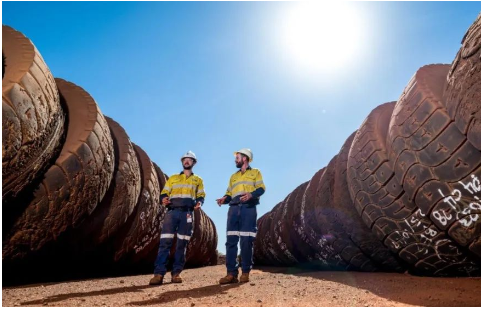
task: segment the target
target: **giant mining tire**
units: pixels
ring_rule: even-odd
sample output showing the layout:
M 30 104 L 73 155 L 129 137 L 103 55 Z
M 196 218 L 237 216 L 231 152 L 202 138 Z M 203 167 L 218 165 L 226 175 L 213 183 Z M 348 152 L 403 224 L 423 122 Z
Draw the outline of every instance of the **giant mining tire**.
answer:
M 270 229 L 271 233 L 271 241 L 273 249 L 283 265 L 289 266 L 298 262 L 293 256 L 287 249 L 286 243 L 282 239 L 281 234 L 285 232 L 291 228 L 286 222 L 286 218 L 287 206 L 286 200 L 280 203 L 272 209 L 273 215 L 273 219 L 271 223 Z
M 301 205 L 295 205 L 296 196 L 297 188 L 292 192 L 281 202 L 281 207 L 283 207 L 283 213 L 281 214 L 280 223 L 276 225 L 276 229 L 274 234 L 277 233 L 278 235 L 276 238 L 281 250 L 284 255 L 288 260 L 287 265 L 298 264 L 302 261 L 304 261 L 305 257 L 299 254 L 299 247 L 301 251 L 302 249 L 303 243 L 298 239 L 294 241 L 296 235 L 294 235 L 294 229 L 292 225 L 293 219 L 293 215 L 295 208 L 299 208 Z
M 273 212 L 270 212 L 268 219 L 266 223 L 267 225 L 267 229 L 265 234 L 263 237 L 262 242 L 263 240 L 263 245 L 267 248 L 269 259 L 270 260 L 272 265 L 282 266 L 284 265 L 280 256 L 277 252 L 275 246 L 275 245 L 272 240 L 272 235 L 273 231 L 270 228 L 272 225 L 274 214 Z M 277 205 L 274 206 L 277 207 Z
M 273 214 L 270 212 L 268 212 L 265 217 L 263 224 L 257 232 L 257 237 L 260 237 L 261 243 L 260 247 L 259 247 L 262 251 L 265 261 L 265 265 L 278 265 L 276 257 L 273 253 L 273 249 L 271 247 L 271 242 L 270 240 L 272 231 L 269 228 L 271 224 Z
M 256 265 L 271 265 L 269 258 L 268 259 L 269 254 L 266 245 L 265 247 L 262 241 L 265 235 L 268 230 L 266 227 L 267 218 L 269 217 L 269 211 L 257 220 L 257 236 L 254 242 L 254 261 Z
M 263 225 L 260 226 L 260 230 L 258 232 L 257 230 L 257 235 L 260 239 L 260 245 L 258 248 L 263 251 L 262 252 L 264 259 L 265 266 L 266 265 L 273 265 L 277 263 L 275 262 L 276 258 L 271 251 L 270 236 L 271 232 L 269 228 L 270 225 L 272 220 L 272 213 L 268 212 L 264 220 Z
M 209 254 L 209 260 L 207 264 L 205 265 L 212 265 L 210 266 L 218 265 L 218 253 L 217 249 L 218 243 L 218 237 L 215 223 L 214 222 L 209 216 L 205 214 L 211 228 L 209 239 L 209 241 L 205 246 L 209 248 L 208 250 Z
M 308 183 L 307 181 L 299 186 L 285 198 L 283 202 L 277 204 L 271 211 L 260 218 L 257 222 L 258 231 L 257 234 L 257 240 L 255 246 L 258 264 L 281 265 L 292 265 L 298 262 L 310 261 L 314 251 L 308 244 L 307 240 L 303 240 L 297 232 L 302 230 L 300 219 L 300 208 L 303 198 L 303 194 Z M 290 210 L 292 215 L 288 215 Z M 277 232 L 275 235 L 274 228 Z
M 300 208 L 300 205 L 295 204 L 296 197 L 296 193 L 299 191 L 297 187 L 294 191 L 289 194 L 282 202 L 285 208 L 284 213 L 284 217 L 283 219 L 286 224 L 283 224 L 283 226 L 279 226 L 279 233 L 285 255 L 290 258 L 290 263 L 294 262 L 299 263 L 306 260 L 306 257 L 299 254 L 299 252 L 303 250 L 304 243 L 298 238 L 292 225 L 294 212 L 296 211 L 296 208 Z
M 272 232 L 269 227 L 271 226 L 272 221 L 273 217 L 273 213 L 269 211 L 267 218 L 267 220 L 265 220 L 266 228 L 261 234 L 262 238 L 262 247 L 266 249 L 267 256 L 267 260 L 269 260 L 271 265 L 282 265 L 280 261 L 273 248 L 273 245 L 271 239 L 271 234 Z
M 361 251 L 351 257 L 350 264 L 358 264 L 360 270 L 369 270 L 373 267 L 378 271 L 401 272 L 405 270 L 405 265 L 396 257 L 381 243 L 367 226 L 362 221 L 354 206 L 354 204 L 350 196 L 347 178 L 347 166 L 349 151 L 356 133 L 355 131 L 344 143 L 336 159 L 332 205 L 334 209 L 333 217 L 337 226 L 340 226 L 346 235 L 345 238 L 346 242 Z M 342 251 L 341 256 L 345 257 L 347 251 Z
M 147 252 L 145 257 L 143 257 L 144 262 L 148 264 L 151 268 L 157 256 L 160 240 L 160 235 L 162 231 L 162 228 L 166 211 L 166 206 L 162 205 L 160 200 L 158 215 L 153 222 L 153 225 L 155 229 L 156 236 L 151 242 L 144 250 Z M 152 162 L 156 172 L 158 179 L 160 191 L 161 192 L 165 185 L 169 177 L 165 174 L 155 162 Z
M 444 91 L 443 102 L 448 112 L 448 114 L 460 131 L 465 134 L 469 142 L 477 149 L 481 151 L 481 12 L 475 21 L 468 30 L 462 40 L 462 46 L 458 52 L 447 75 L 447 83 Z
M 141 176 L 139 163 L 136 154 L 129 138 L 124 129 L 115 121 L 109 117 L 105 117 L 114 143 L 114 154 L 115 161 L 113 177 L 108 190 L 101 202 L 92 213 L 75 233 L 76 239 L 68 241 L 83 251 L 90 250 L 95 250 L 97 246 L 112 238 L 126 221 L 133 211 L 138 201 L 141 190 Z M 80 242 L 84 245 L 79 246 Z
M 303 263 L 311 263 L 315 260 L 319 260 L 315 250 L 311 245 L 311 237 L 314 232 L 311 226 L 307 222 L 306 218 L 310 215 L 315 215 L 312 211 L 311 207 L 309 207 L 314 200 L 316 191 L 311 189 L 318 185 L 314 183 L 315 179 L 319 179 L 325 172 L 325 167 L 318 171 L 311 180 L 301 184 L 291 193 L 293 200 L 291 199 L 294 211 L 292 217 L 291 224 L 293 225 L 292 242 L 292 246 L 295 246 L 295 250 L 294 255 L 296 259 Z
M 420 68 L 409 83 L 394 109 L 388 132 L 389 157 L 393 165 L 395 177 L 409 197 L 409 201 L 435 224 L 439 230 L 444 231 L 464 249 L 472 251 L 479 262 L 481 231 L 480 180 L 481 174 L 481 152 L 476 149 L 451 119 L 442 102 L 442 96 L 449 65 L 429 65 Z
M 457 244 L 441 231 L 419 210 L 411 202 L 401 183 L 397 182 L 386 148 L 386 141 L 389 124 L 395 105 L 391 102 L 379 106 L 373 110 L 361 125 L 356 135 L 349 151 L 348 166 L 348 176 L 349 191 L 354 203 L 355 208 L 366 224 L 385 245 L 407 263 L 411 271 L 428 275 L 468 275 L 465 269 L 472 269 L 476 265 L 457 249 Z
M 114 156 L 113 143 L 108 126 L 94 99 L 80 87 L 60 79 L 55 79 L 63 102 L 66 107 L 69 120 L 66 139 L 61 152 L 54 165 L 50 167 L 43 177 L 42 181 L 34 191 L 32 197 L 16 200 L 18 208 L 23 211 L 16 218 L 9 218 L 11 227 L 8 231 L 3 241 L 3 260 L 10 260 L 21 259 L 38 250 L 48 243 L 54 242 L 60 235 L 69 230 L 77 227 L 91 214 L 102 199 L 107 190 L 112 178 L 114 167 Z
M 132 261 L 141 265 L 144 264 L 150 267 L 152 267 L 156 257 L 153 260 L 152 251 L 159 246 L 160 235 L 166 212 L 166 208 L 160 204 L 159 196 L 166 181 L 165 175 L 157 165 L 153 162 L 152 163 L 154 168 L 159 189 L 158 190 L 158 200 L 151 206 L 152 208 L 154 218 L 148 221 L 148 227 L 143 236 L 141 245 L 135 246 L 135 254 Z
M 193 233 L 187 247 L 186 258 L 186 265 L 191 267 L 200 266 L 209 266 L 214 252 L 216 255 L 217 239 L 217 234 L 215 226 L 213 222 L 202 209 L 199 209 L 194 211 Z
M 156 171 L 151 161 L 142 148 L 132 143 L 140 164 L 141 178 L 141 193 L 139 196 L 137 204 L 131 215 L 123 226 L 122 230 L 116 234 L 114 242 L 114 254 L 113 258 L 115 262 L 132 264 L 132 262 L 137 260 L 136 254 L 143 250 L 153 241 L 155 232 L 153 229 L 154 223 L 158 217 L 159 212 L 163 210 L 159 206 L 160 189 Z
M 381 265 L 384 258 L 393 266 L 398 264 L 388 255 L 383 255 L 384 251 L 378 250 L 377 241 L 373 242 L 373 247 L 366 248 L 367 244 L 372 242 L 374 238 L 370 231 L 360 228 L 363 224 L 358 216 L 356 220 L 353 221 L 355 212 L 351 200 L 347 198 L 346 165 L 349 146 L 354 135 L 351 135 L 344 144 L 340 152 L 330 161 L 320 182 L 316 199 L 318 204 L 321 205 L 316 213 L 317 224 L 316 229 L 320 236 L 320 245 L 323 249 L 321 252 L 326 258 L 330 266 L 336 269 L 341 269 L 365 271 L 377 271 L 381 270 L 390 271 L 396 271 L 396 268 L 385 267 Z
M 266 255 L 263 251 L 263 247 L 261 242 L 262 236 L 261 237 L 262 233 L 261 227 L 262 227 L 267 216 L 267 213 L 266 213 L 259 218 L 258 217 L 257 224 L 257 236 L 254 241 L 253 246 L 254 246 L 254 250 L 253 257 L 255 265 L 264 265 L 266 264 L 265 255 Z
M 340 254 L 344 247 L 341 243 L 345 237 L 341 234 L 340 227 L 333 223 L 334 213 L 331 201 L 332 199 L 332 190 L 334 182 L 336 155 L 334 156 L 329 163 L 321 177 L 311 181 L 311 190 L 315 191 L 315 196 L 311 197 L 307 209 L 305 220 L 307 224 L 314 232 L 308 233 L 312 248 L 316 251 L 317 260 L 316 264 L 324 269 L 343 270 L 353 269 L 347 261 L 352 259 L 352 256 L 356 254 L 357 249 L 348 247 L 346 249 L 351 251 L 344 260 Z
M 4 58 L 3 67 L 4 73 L 2 81 L 2 175 L 2 199 L 9 200 L 17 195 L 21 190 L 49 168 L 50 161 L 58 155 L 64 130 L 65 117 L 59 98 L 57 86 L 51 73 L 40 54 L 31 41 L 18 31 L 4 25 L 2 29 L 3 42 L 2 47 L 2 53 Z
M 201 208 L 193 211 L 194 218 L 192 235 L 186 249 L 185 260 L 186 258 L 186 267 L 197 267 L 210 265 L 213 258 L 213 254 L 216 254 L 217 241 L 218 241 L 216 229 L 213 222 Z M 176 233 L 171 248 L 169 258 L 169 266 L 171 266 L 174 261 L 174 257 L 176 249 L 177 237 Z

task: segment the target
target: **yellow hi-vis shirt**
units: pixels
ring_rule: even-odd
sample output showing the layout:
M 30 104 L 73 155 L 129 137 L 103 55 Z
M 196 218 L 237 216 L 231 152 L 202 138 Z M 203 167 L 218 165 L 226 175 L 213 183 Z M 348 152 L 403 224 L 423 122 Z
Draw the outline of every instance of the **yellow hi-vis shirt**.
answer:
M 240 198 L 242 194 L 248 193 L 252 193 L 252 199 L 244 203 L 255 205 L 259 204 L 259 198 L 265 191 L 265 186 L 263 180 L 262 175 L 259 169 L 255 168 L 248 167 L 244 174 L 239 170 L 231 176 L 230 179 L 227 190 L 225 195 L 228 197 L 225 201 L 225 203 L 229 202 L 231 206 L 232 205 L 241 203 Z
M 166 183 L 162 191 L 160 196 L 161 200 L 165 197 L 169 197 L 171 202 L 169 206 L 174 207 L 178 207 L 182 206 L 193 207 L 199 202 L 203 204 L 205 196 L 204 186 L 202 178 L 195 174 L 193 174 L 188 177 L 187 178 L 183 171 L 179 174 L 175 174 L 170 177 Z

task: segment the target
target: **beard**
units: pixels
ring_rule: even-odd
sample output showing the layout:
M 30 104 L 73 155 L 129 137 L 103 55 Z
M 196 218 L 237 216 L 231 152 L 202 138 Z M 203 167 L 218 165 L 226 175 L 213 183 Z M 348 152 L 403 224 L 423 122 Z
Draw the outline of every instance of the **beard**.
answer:
M 243 166 L 243 162 L 238 162 L 237 164 L 236 162 L 236 167 L 239 168 L 241 168 Z
M 189 166 L 183 165 L 183 168 L 186 170 L 191 170 L 193 166 L 194 165 L 187 165 Z

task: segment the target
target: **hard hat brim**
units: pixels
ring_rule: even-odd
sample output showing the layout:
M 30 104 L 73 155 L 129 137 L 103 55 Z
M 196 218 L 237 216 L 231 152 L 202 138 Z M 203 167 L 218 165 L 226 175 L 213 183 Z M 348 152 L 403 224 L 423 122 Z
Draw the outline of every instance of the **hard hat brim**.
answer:
M 241 153 L 242 155 L 243 153 L 236 151 L 234 152 L 234 156 L 236 156 L 236 154 Z M 252 158 L 249 157 L 245 154 L 243 155 L 247 156 L 249 158 L 249 162 L 252 162 Z
M 187 157 L 183 157 L 182 156 L 181 161 L 183 161 L 183 159 L 188 158 L 192 159 L 195 163 L 196 162 L 198 161 L 194 158 L 190 157 L 185 156 Z

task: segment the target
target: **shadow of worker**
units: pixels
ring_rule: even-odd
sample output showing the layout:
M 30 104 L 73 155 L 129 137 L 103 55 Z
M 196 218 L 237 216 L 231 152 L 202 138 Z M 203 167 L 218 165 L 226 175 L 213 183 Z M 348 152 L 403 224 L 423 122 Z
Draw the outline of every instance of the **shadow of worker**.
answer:
M 148 300 L 131 302 L 126 304 L 126 306 L 145 306 L 161 304 L 170 302 L 175 301 L 179 299 L 185 299 L 189 297 L 193 299 L 206 297 L 214 295 L 218 295 L 227 294 L 227 291 L 234 288 L 240 287 L 240 284 L 233 284 L 225 285 L 216 284 L 208 286 L 185 290 L 167 291 L 154 298 Z

